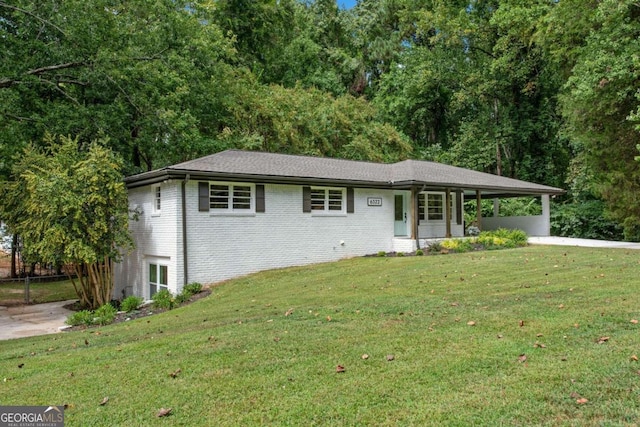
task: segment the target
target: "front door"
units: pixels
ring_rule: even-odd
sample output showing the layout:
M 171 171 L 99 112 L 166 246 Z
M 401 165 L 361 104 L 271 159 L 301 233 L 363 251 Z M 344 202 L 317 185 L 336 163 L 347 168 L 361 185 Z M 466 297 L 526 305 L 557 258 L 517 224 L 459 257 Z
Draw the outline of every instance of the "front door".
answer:
M 395 210 L 394 232 L 395 236 L 408 236 L 408 213 L 407 204 L 408 198 L 405 193 L 397 193 L 394 198 L 395 198 Z

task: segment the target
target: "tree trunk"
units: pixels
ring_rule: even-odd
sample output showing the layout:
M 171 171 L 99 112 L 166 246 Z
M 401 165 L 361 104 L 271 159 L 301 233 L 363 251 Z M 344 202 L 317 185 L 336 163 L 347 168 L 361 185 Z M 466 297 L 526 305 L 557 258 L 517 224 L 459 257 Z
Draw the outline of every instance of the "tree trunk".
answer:
M 11 270 L 10 274 L 11 278 L 16 278 L 18 277 L 17 268 L 17 254 L 18 238 L 17 234 L 13 234 L 12 238 L 11 255 Z

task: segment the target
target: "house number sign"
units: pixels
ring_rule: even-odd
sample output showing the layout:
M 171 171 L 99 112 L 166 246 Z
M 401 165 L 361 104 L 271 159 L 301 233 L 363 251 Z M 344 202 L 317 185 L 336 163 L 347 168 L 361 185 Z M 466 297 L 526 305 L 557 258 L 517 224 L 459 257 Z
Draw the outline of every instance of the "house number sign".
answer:
M 367 200 L 368 207 L 369 206 L 382 206 L 382 198 L 380 197 L 369 197 Z

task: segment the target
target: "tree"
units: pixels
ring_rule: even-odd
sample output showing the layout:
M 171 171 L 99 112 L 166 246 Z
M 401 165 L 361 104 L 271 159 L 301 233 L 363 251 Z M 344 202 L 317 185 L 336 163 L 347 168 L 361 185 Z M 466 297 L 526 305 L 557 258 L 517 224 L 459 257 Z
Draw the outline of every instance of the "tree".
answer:
M 594 173 L 593 190 L 606 201 L 607 209 L 616 220 L 624 226 L 626 238 L 636 240 L 640 238 L 640 164 L 634 160 L 638 153 L 636 147 L 640 132 L 637 123 L 637 114 L 640 104 L 638 89 L 640 85 L 639 49 L 640 27 L 640 4 L 632 0 L 605 0 L 600 2 L 575 5 L 574 15 L 585 17 L 580 20 L 591 23 L 590 31 L 581 30 L 586 35 L 581 44 L 564 53 L 566 62 L 572 66 L 570 75 L 561 94 L 562 111 L 567 122 L 565 131 L 574 139 L 581 142 L 579 154 L 584 156 L 585 164 Z M 553 34 L 576 34 L 575 23 L 564 20 L 566 9 L 559 8 L 553 11 L 559 15 L 549 17 L 548 37 L 553 41 L 559 37 Z
M 18 0 L 9 4 L 0 0 L 0 38 L 3 43 L 3 55 L 0 68 L 0 174 L 11 169 L 10 159 L 29 141 L 41 142 L 45 133 L 79 136 L 83 140 L 93 140 L 109 134 L 109 146 L 123 156 L 127 173 L 139 172 L 192 158 L 211 151 L 212 140 L 222 127 L 220 123 L 226 116 L 220 105 L 226 81 L 243 76 L 228 64 L 234 56 L 231 40 L 224 36 L 212 19 L 212 8 L 206 3 L 170 0 L 133 0 L 126 2 L 69 0 L 59 1 Z
M 127 195 L 121 172 L 122 160 L 105 146 L 108 141 L 102 140 L 84 144 L 77 139 L 47 136 L 43 148 L 30 145 L 26 147 L 22 156 L 13 169 L 13 181 L 6 183 L 1 192 L 2 200 L 0 211 L 10 227 L 11 232 L 20 235 L 23 242 L 27 259 L 56 264 L 62 263 L 70 266 L 69 272 L 82 306 L 94 309 L 109 302 L 112 298 L 113 282 L 113 262 L 120 259 L 121 251 L 131 249 L 133 244 L 128 231 L 129 212 Z

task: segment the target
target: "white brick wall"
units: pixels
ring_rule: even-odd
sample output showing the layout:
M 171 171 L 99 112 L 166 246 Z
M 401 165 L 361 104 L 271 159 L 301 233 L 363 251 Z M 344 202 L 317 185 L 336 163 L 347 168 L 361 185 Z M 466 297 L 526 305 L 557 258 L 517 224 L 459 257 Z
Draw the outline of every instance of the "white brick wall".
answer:
M 217 215 L 198 211 L 198 181 L 191 181 L 186 184 L 188 237 L 188 282 L 211 283 L 267 269 L 322 262 L 392 250 L 393 232 L 393 191 L 387 190 L 354 189 L 355 213 L 336 216 L 325 216 L 302 212 L 302 185 L 265 185 L 266 212 L 249 216 Z M 168 181 L 161 184 L 162 206 L 160 215 L 154 214 L 153 205 L 154 198 L 151 186 L 133 189 L 129 191 L 130 208 L 143 211 L 138 221 L 131 221 L 130 227 L 137 248 L 116 267 L 116 288 L 114 294 L 116 298 L 131 294 L 149 297 L 147 278 L 149 262 L 168 265 L 168 287 L 174 293 L 180 292 L 183 285 L 182 250 L 181 181 Z M 374 207 L 367 206 L 367 197 L 382 197 L 383 205 Z
M 388 190 L 354 189 L 355 213 L 338 216 L 323 216 L 302 212 L 302 185 L 265 185 L 265 196 L 266 212 L 248 216 L 220 216 L 198 211 L 197 182 L 188 182 L 187 190 L 189 282 L 210 283 L 267 269 L 321 262 L 391 250 L 393 235 L 393 192 Z M 383 197 L 382 207 L 367 207 L 367 197 Z
M 394 194 L 393 190 L 354 189 L 355 213 L 329 216 L 303 212 L 302 185 L 265 184 L 266 212 L 249 215 L 221 215 L 198 211 L 198 180 L 186 183 L 187 240 L 188 273 L 187 282 L 212 283 L 262 270 L 336 260 L 344 258 L 397 250 L 394 246 Z M 142 210 L 139 221 L 131 221 L 130 226 L 137 248 L 116 268 L 116 299 L 132 293 L 148 298 L 148 263 L 168 265 L 168 287 L 174 294 L 180 292 L 184 283 L 181 200 L 181 181 L 172 180 L 161 183 L 162 210 L 159 215 L 153 212 L 154 193 L 151 186 L 132 189 L 129 193 L 130 208 Z M 422 224 L 419 231 L 421 239 L 430 236 L 444 236 L 444 223 L 433 226 Z M 367 206 L 367 197 L 382 198 L 382 206 Z M 461 226 L 452 223 L 452 234 L 461 236 L 464 232 Z M 413 240 L 405 239 L 413 248 Z
M 129 225 L 136 247 L 132 253 L 124 256 L 123 262 L 116 266 L 114 297 L 121 298 L 124 294 L 128 295 L 133 294 L 148 298 L 149 292 L 147 280 L 148 276 L 148 266 L 150 262 L 163 264 L 168 266 L 168 286 L 175 292 L 182 287 L 182 268 L 181 264 L 182 252 L 180 202 L 180 181 L 169 181 L 161 184 L 161 210 L 159 214 L 154 212 L 154 194 L 151 186 L 142 187 L 129 190 L 129 208 L 141 211 L 138 221 L 130 221 Z

